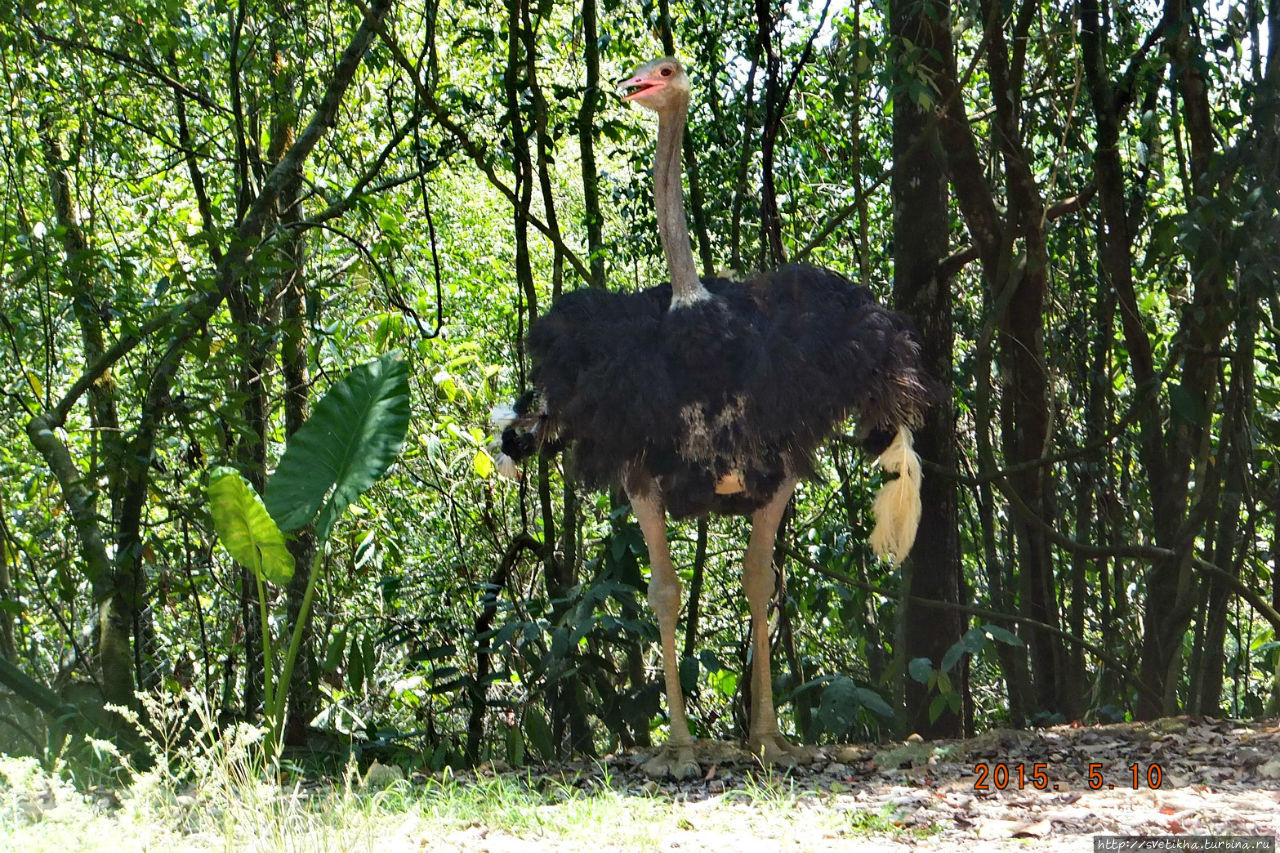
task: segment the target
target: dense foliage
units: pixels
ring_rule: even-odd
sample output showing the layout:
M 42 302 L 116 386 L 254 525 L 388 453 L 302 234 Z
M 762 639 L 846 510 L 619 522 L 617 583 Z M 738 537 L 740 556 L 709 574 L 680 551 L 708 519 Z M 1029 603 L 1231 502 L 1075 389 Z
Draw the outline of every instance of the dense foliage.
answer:
M 262 719 L 269 698 L 262 646 L 286 644 L 302 611 L 301 656 L 290 680 L 286 742 L 319 744 L 322 730 L 434 766 L 498 756 L 514 761 L 648 744 L 663 722 L 643 541 L 621 496 L 575 490 L 571 456 L 532 464 L 516 484 L 499 479 L 486 446 L 487 412 L 523 388 L 522 339 L 530 321 L 567 289 L 648 287 L 663 276 L 647 173 L 654 127 L 611 88 L 638 62 L 673 50 L 687 61 L 696 90 L 685 150 L 695 250 L 705 270 L 748 271 L 803 258 L 843 271 L 914 317 L 948 396 L 921 437 L 929 486 L 922 543 L 900 572 L 874 562 L 865 543 L 873 478 L 852 434 L 834 439 L 820 461 L 825 479 L 801 486 L 777 548 L 775 691 L 788 729 L 807 741 L 1066 719 L 1275 712 L 1280 683 L 1278 256 L 1280 249 L 1280 3 L 855 0 L 850 3 L 492 3 L 143 0 L 22 0 L 0 13 L 4 101 L 0 201 L 0 676 L 4 749 L 42 753 L 71 710 L 103 726 L 102 703 L 133 704 L 136 691 L 204 694 L 226 719 Z M 385 479 L 287 541 L 298 571 L 263 582 L 218 546 L 206 489 L 211 469 L 230 465 L 274 507 L 267 481 L 316 402 L 354 367 L 397 348 L 409 358 L 412 411 L 407 442 Z M 746 525 L 732 518 L 672 527 L 687 595 L 681 670 L 698 736 L 736 737 L 744 720 L 748 634 L 738 572 Z M 301 607 L 315 563 L 315 607 Z

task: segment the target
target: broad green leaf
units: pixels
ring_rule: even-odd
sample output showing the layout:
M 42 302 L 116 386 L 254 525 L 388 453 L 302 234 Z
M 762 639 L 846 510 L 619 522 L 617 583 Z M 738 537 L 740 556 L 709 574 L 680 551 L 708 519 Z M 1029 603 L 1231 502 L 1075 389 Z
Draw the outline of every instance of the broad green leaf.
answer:
M 984 651 L 988 643 L 988 639 L 986 633 L 980 628 L 973 627 L 968 629 L 962 636 L 960 642 L 968 652 L 976 655 Z M 944 670 L 949 670 L 949 667 L 943 667 Z
M 362 639 L 361 650 L 361 654 L 364 660 L 364 669 L 366 680 L 370 679 L 374 674 L 376 662 L 374 636 L 372 633 L 366 633 Z M 436 675 L 440 677 L 439 670 Z
M 681 688 L 685 693 L 691 693 L 696 688 L 699 670 L 699 662 L 697 657 L 691 655 L 682 658 L 679 664 L 679 677 Z
M 348 687 L 354 694 L 360 694 L 365 681 L 365 660 L 360 645 L 358 637 L 352 636 L 347 659 L 348 663 L 347 676 Z
M 853 696 L 858 703 L 872 712 L 884 718 L 893 718 L 894 712 L 890 705 L 876 692 L 868 688 L 858 687 L 853 690 Z
M 344 626 L 337 631 L 331 639 L 321 665 L 322 671 L 329 673 L 335 671 L 342 661 L 342 656 L 345 650 L 348 633 L 348 626 Z
M 286 547 L 284 537 L 256 492 L 237 470 L 225 466 L 211 470 L 207 490 L 215 527 L 219 540 L 232 558 L 262 579 L 278 585 L 286 583 L 293 575 L 295 567 L 294 559 Z
M 843 675 L 835 675 L 823 690 L 817 713 L 819 722 L 826 731 L 837 736 L 844 735 L 855 724 L 857 717 L 856 711 L 860 704 L 857 694 L 858 687 L 851 679 Z
M 1182 384 L 1170 385 L 1169 393 L 1171 412 L 1173 419 L 1184 424 L 1193 425 L 1204 423 L 1208 420 L 1205 411 L 1188 387 Z
M 932 662 L 929 658 L 920 657 L 911 660 L 908 665 L 908 673 L 911 678 L 922 684 L 927 684 L 933 672 Z
M 477 451 L 472 463 L 474 472 L 482 479 L 487 479 L 492 475 L 495 469 L 494 463 L 485 450 L 482 449 Z
M 554 739 L 551 727 L 544 713 L 536 707 L 531 707 L 526 710 L 525 719 L 525 733 L 529 744 L 543 760 L 549 761 L 555 759 L 555 750 Z
M 506 747 L 506 760 L 511 766 L 518 767 L 525 763 L 526 752 L 522 734 L 518 726 L 512 726 L 506 729 L 505 743 Z
M 944 654 L 940 664 L 940 667 L 943 672 L 949 672 L 968 650 L 963 637 L 951 645 Z
M 984 649 L 988 641 L 986 633 L 982 629 L 976 628 L 970 628 L 945 652 L 939 668 L 944 672 L 950 672 L 966 653 L 977 655 Z
M 268 483 L 265 497 L 268 510 L 284 530 L 296 530 L 318 516 L 317 538 L 324 543 L 338 517 L 363 492 L 388 470 L 401 450 L 410 418 L 408 364 L 394 351 L 354 369 L 325 395 L 304 425 L 292 437 L 279 465 Z
M 991 623 L 987 623 L 982 626 L 982 630 L 994 640 L 1012 646 L 1023 646 L 1023 641 L 1017 635 L 1002 627 Z

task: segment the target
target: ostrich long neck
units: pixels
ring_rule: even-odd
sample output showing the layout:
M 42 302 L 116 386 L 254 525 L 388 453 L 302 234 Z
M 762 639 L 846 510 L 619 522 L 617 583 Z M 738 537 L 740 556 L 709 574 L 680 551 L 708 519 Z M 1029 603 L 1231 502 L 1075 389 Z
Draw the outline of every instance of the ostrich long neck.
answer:
M 667 264 L 672 288 L 672 308 L 701 301 L 709 296 L 698 277 L 691 248 L 682 191 L 681 143 L 687 112 L 687 99 L 674 106 L 659 113 L 657 150 L 654 171 L 654 193 L 659 235 Z

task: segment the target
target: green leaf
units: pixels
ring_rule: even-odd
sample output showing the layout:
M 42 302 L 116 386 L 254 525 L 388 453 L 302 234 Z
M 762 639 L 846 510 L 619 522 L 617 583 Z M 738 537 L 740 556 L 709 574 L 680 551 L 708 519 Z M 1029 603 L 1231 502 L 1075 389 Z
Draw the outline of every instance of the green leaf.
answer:
M 884 699 L 876 692 L 867 688 L 858 687 L 853 690 L 853 695 L 857 703 L 883 718 L 892 718 L 894 714 L 892 709 Z
M 987 634 L 980 628 L 969 628 L 964 635 L 949 648 L 944 655 L 940 665 L 942 672 L 950 672 L 966 653 L 977 655 L 984 649 L 987 643 Z
M 554 740 L 551 727 L 544 713 L 539 708 L 529 707 L 525 715 L 525 731 L 528 743 L 543 760 L 550 761 L 555 758 Z
M 358 637 L 352 636 L 348 656 L 348 662 L 347 681 L 349 689 L 354 693 L 360 693 L 365 681 L 365 659 L 361 652 Z
M 928 658 L 920 657 L 911 660 L 908 665 L 908 673 L 911 678 L 922 684 L 927 684 L 933 672 L 932 661 Z
M 318 515 L 317 538 L 323 544 L 337 519 L 355 499 L 385 473 L 401 451 L 410 418 L 408 364 L 398 353 L 392 352 L 357 367 L 327 393 L 301 428 L 294 434 L 266 490 L 266 507 L 283 529 L 292 530 L 304 526 Z
M 1169 393 L 1171 412 L 1174 420 L 1189 425 L 1205 423 L 1208 419 L 1203 408 L 1192 392 L 1183 383 L 1170 386 Z
M 699 661 L 697 657 L 691 655 L 682 658 L 679 665 L 679 677 L 681 689 L 687 694 L 692 692 L 696 688 L 699 670 Z
M 322 671 L 329 673 L 334 672 L 341 662 L 342 655 L 345 650 L 349 626 L 344 626 L 336 631 L 329 644 L 321 664 Z
M 367 633 L 363 638 L 361 650 L 361 654 L 363 658 L 364 671 L 367 681 L 374 673 L 376 663 L 374 637 L 372 633 Z M 436 675 L 437 679 L 442 678 L 441 674 L 437 671 Z
M 512 726 L 506 729 L 505 743 L 506 749 L 506 761 L 512 766 L 518 767 L 524 765 L 526 753 L 523 737 L 518 726 Z
M 285 544 L 284 536 L 257 494 L 238 471 L 227 466 L 211 470 L 207 490 L 214 524 L 219 540 L 232 558 L 262 579 L 278 585 L 286 583 L 294 573 L 295 563 Z
M 894 714 L 892 709 L 879 694 L 867 688 L 858 686 L 852 679 L 843 675 L 834 675 L 823 690 L 817 714 L 820 725 L 828 732 L 836 736 L 845 735 L 857 721 L 857 712 L 860 707 L 883 718 L 892 718 Z
M 1023 646 L 1023 641 L 1017 635 L 1004 628 L 993 624 L 989 623 L 982 626 L 982 630 L 995 641 L 999 642 L 1012 646 Z
M 940 666 L 942 672 L 949 672 L 968 650 L 963 638 L 951 645 L 944 654 Z
M 493 474 L 495 467 L 492 460 L 484 449 L 479 449 L 473 459 L 472 464 L 474 472 L 482 479 L 487 479 Z
M 700 651 L 698 655 L 702 668 L 708 672 L 713 673 L 721 670 L 725 667 L 713 650 L 705 649 Z
M 823 689 L 817 713 L 818 721 L 825 731 L 837 737 L 844 735 L 852 727 L 856 720 L 856 710 L 858 703 L 855 694 L 857 686 L 848 676 L 838 675 L 833 677 L 828 685 Z

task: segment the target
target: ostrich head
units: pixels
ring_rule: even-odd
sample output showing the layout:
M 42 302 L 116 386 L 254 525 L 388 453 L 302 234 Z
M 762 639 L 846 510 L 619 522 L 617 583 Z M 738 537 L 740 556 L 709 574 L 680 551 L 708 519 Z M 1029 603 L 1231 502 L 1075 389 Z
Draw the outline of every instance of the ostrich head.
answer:
M 663 57 L 646 63 L 635 70 L 630 78 L 622 82 L 619 86 L 632 90 L 623 96 L 623 100 L 634 102 L 659 113 L 673 109 L 687 109 L 690 87 L 689 78 L 679 61 L 672 57 Z

